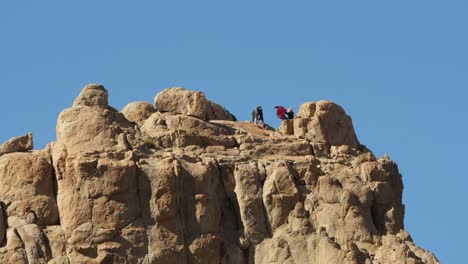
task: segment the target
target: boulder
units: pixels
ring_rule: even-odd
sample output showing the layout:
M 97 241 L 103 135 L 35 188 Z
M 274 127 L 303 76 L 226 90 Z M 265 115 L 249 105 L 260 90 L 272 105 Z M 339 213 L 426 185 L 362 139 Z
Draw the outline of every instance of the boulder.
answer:
M 87 85 L 75 100 L 74 106 L 60 113 L 56 126 L 57 142 L 62 144 L 65 148 L 68 154 L 80 152 L 96 152 L 122 150 L 127 150 L 130 148 L 127 136 L 128 133 L 137 133 L 133 130 L 134 125 L 124 117 L 124 115 L 118 112 L 107 104 L 107 90 L 100 85 Z
M 330 101 L 320 101 L 315 103 L 304 103 L 299 109 L 297 117 L 294 119 L 294 135 L 298 137 L 303 137 L 314 142 L 321 142 L 331 146 L 332 145 L 347 145 L 353 148 L 358 149 L 359 143 L 355 133 L 351 119 L 340 106 Z
M 108 107 L 108 91 L 102 85 L 98 84 L 89 84 L 85 86 L 79 95 L 75 100 L 73 104 L 74 107 L 81 106 L 95 107 L 107 109 Z
M 16 152 L 24 152 L 29 151 L 33 149 L 33 138 L 31 133 L 27 133 L 29 134 L 23 136 L 10 138 L 10 139 L 5 142 L 1 145 L 0 146 L 0 155 Z
M 121 111 L 121 112 L 129 121 L 134 122 L 138 124 L 144 121 L 149 118 L 152 114 L 156 112 L 156 111 L 153 106 L 149 103 L 144 101 L 141 101 L 137 102 L 133 102 L 126 105 Z
M 156 95 L 154 99 L 154 106 L 157 111 L 165 112 L 169 112 L 192 116 L 199 118 L 206 121 L 213 120 L 230 120 L 234 121 L 236 120 L 235 116 L 221 106 L 208 100 L 203 92 L 196 92 L 187 90 L 181 87 L 172 87 L 164 90 Z

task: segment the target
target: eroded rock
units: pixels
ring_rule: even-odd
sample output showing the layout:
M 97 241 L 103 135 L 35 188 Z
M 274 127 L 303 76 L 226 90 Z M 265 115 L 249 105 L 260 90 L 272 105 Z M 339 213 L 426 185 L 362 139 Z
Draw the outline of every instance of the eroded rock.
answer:
M 206 121 L 213 120 L 229 120 L 236 121 L 235 116 L 221 106 L 208 100 L 203 92 L 195 92 L 187 90 L 181 87 L 172 87 L 164 90 L 156 95 L 154 99 L 154 103 L 156 110 L 163 112 L 169 112 L 196 117 Z
M 382 263 L 439 263 L 433 254 L 416 246 L 407 232 L 403 230 L 404 207 L 402 200 L 403 183 L 397 165 L 387 157 L 378 159 L 364 146 L 359 144 L 350 118 L 341 107 L 329 101 L 302 104 L 295 119 L 283 122 L 280 131 L 261 127 L 249 122 L 235 122 L 235 117 L 222 107 L 206 99 L 205 94 L 178 88 L 166 89 L 156 96 L 154 106 L 144 102 L 130 103 L 120 113 L 108 105 L 108 92 L 103 86 L 93 84 L 85 87 L 71 107 L 60 114 L 57 124 L 57 140 L 42 151 L 33 151 L 28 138 L 12 140 L 13 151 L 0 157 L 0 263 L 225 263 L 229 264 L 272 263 Z
M 8 140 L 1 145 L 0 146 L 0 156 L 4 154 L 16 152 L 24 152 L 29 151 L 33 149 L 33 138 L 31 132 L 26 135 L 18 137 L 14 137 Z

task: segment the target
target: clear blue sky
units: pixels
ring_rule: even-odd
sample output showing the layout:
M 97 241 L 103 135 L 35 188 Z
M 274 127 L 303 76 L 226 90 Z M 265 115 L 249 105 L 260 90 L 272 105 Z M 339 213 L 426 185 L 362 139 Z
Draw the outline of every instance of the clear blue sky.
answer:
M 453 1 L 404 0 L 388 1 L 275 1 L 57 1 L 31 1 L 1 0 L 0 5 L 0 141 L 32 131 L 38 149 L 55 139 L 55 122 L 60 111 L 70 106 L 82 87 L 91 82 L 102 83 L 110 92 L 110 103 L 120 110 L 128 102 L 139 100 L 152 101 L 155 94 L 166 87 L 179 86 L 204 91 L 209 98 L 225 106 L 241 120 L 248 119 L 251 108 L 260 103 L 267 110 L 266 121 L 277 126 L 272 106 L 280 104 L 297 109 L 302 102 L 330 99 L 342 105 L 352 117 L 359 139 L 379 156 L 387 153 L 399 164 L 405 183 L 406 226 L 417 244 L 434 252 L 442 263 L 464 263 L 465 258 L 468 216 L 468 174 L 466 168 L 468 144 L 467 106 L 468 92 L 468 6 L 467 0 Z

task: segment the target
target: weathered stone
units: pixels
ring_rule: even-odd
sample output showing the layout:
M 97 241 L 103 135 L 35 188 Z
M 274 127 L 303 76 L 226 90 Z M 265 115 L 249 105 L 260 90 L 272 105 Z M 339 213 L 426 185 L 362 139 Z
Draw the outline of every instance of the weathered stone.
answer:
M 3 209 L 0 202 L 0 248 L 4 243 L 5 235 L 6 233 L 4 219 Z
M 232 114 L 221 106 L 206 99 L 204 92 L 195 92 L 187 90 L 181 87 L 172 87 L 164 90 L 156 95 L 154 99 L 154 103 L 156 110 L 164 112 L 170 112 L 192 116 L 202 119 L 206 121 L 213 120 L 231 120 L 235 121 L 237 119 Z
M 200 264 L 215 264 L 220 263 L 221 255 L 221 242 L 219 238 L 215 236 L 209 234 L 207 235 L 202 235 L 194 239 L 191 243 L 189 247 L 190 253 L 189 263 Z
M 50 158 L 46 152 L 38 152 L 34 153 L 13 153 L 0 157 L 0 200 L 9 205 L 5 208 L 6 216 L 16 216 L 23 219 L 29 219 L 31 223 L 36 223 L 40 225 L 53 225 L 58 223 L 58 212 L 54 192 L 54 187 L 52 166 L 50 162 Z
M 177 176 L 175 170 L 178 165 L 176 160 L 170 158 L 150 157 L 150 158 L 140 160 L 139 173 L 139 180 L 140 198 L 142 205 L 144 219 L 150 223 L 161 222 L 175 217 L 177 210 L 180 204 L 178 197 L 180 197 L 180 180 Z
M 347 145 L 353 148 L 357 149 L 359 145 L 358 139 L 355 134 L 351 119 L 340 106 L 330 101 L 320 101 L 316 103 L 305 103 L 300 107 L 297 118 L 294 119 L 294 134 L 298 137 L 304 137 L 314 142 L 322 142 L 328 145 Z
M 29 151 L 33 149 L 33 138 L 31 133 L 27 133 L 29 134 L 19 137 L 14 137 L 8 140 L 1 145 L 0 146 L 0 156 L 4 154 L 16 152 L 24 152 Z
M 57 263 L 62 263 L 59 261 L 62 257 L 66 256 L 66 244 L 65 235 L 60 225 L 55 225 L 57 226 L 47 226 L 43 231 L 46 237 L 49 244 L 50 251 L 52 259 L 55 259 L 56 264 Z M 68 263 L 68 259 L 67 262 L 65 263 Z
M 192 145 L 203 146 L 203 147 L 217 145 L 228 147 L 234 147 L 237 143 L 233 135 L 234 134 L 233 130 L 221 125 L 210 123 L 194 117 L 181 115 L 174 115 L 155 113 L 148 119 L 144 123 L 141 128 L 143 132 L 152 137 L 159 146 L 167 148 L 168 147 L 183 147 Z
M 278 130 L 281 133 L 285 135 L 294 135 L 294 124 L 293 120 L 283 120 Z
M 0 263 L 176 263 L 222 263 L 226 264 L 309 263 L 439 263 L 434 255 L 414 245 L 410 235 L 403 230 L 404 206 L 402 202 L 403 181 L 397 166 L 388 156 L 378 159 L 364 146 L 358 143 L 350 118 L 340 106 L 328 101 L 302 104 L 295 119 L 285 121 L 279 131 L 247 122 L 234 122 L 234 117 L 220 106 L 207 100 L 204 94 L 179 88 L 165 90 L 155 97 L 155 107 L 143 102 L 130 103 L 120 113 L 107 104 L 108 93 L 101 85 L 89 85 L 80 93 L 73 106 L 60 114 L 57 124 L 57 142 L 49 144 L 45 151 L 29 151 L 33 147 L 22 147 L 0 157 Z
M 58 192 L 57 197 L 61 223 L 67 238 L 69 237 L 72 231 L 83 223 L 90 222 L 97 226 L 108 229 L 120 229 L 127 225 L 138 216 L 140 212 L 138 194 L 136 168 L 131 152 L 125 152 L 121 153 L 107 153 L 92 155 L 83 155 L 69 156 L 63 159 L 54 155 L 54 159 L 58 158 L 55 162 L 58 181 Z
M 182 264 L 187 263 L 187 252 L 184 244 L 182 232 L 182 227 L 177 220 L 170 220 L 159 223 L 149 229 L 148 237 L 149 239 L 149 263 L 173 263 Z
M 286 222 L 289 214 L 294 208 L 299 200 L 299 192 L 296 187 L 294 182 L 293 175 L 295 172 L 284 164 L 277 164 L 268 169 L 272 172 L 267 177 L 263 189 L 263 201 L 265 205 L 271 227 L 274 230 Z
M 275 239 L 270 239 L 261 244 L 256 250 L 255 255 L 255 263 L 273 263 L 278 264 L 282 263 L 287 264 L 296 264 L 292 255 L 291 250 L 286 240 L 279 238 Z
M 47 263 L 51 258 L 50 252 L 47 239 L 40 227 L 34 224 L 28 224 L 16 229 L 21 239 L 24 244 L 27 257 L 29 263 Z
M 150 103 L 142 101 L 138 101 L 140 102 L 133 102 L 126 105 L 121 111 L 121 112 L 128 120 L 136 123 L 140 123 L 149 118 L 152 114 L 156 112 L 155 108 Z
M 79 106 L 87 106 L 92 107 L 107 108 L 108 106 L 108 91 L 102 85 L 98 84 L 87 84 L 89 85 L 85 86 L 79 95 L 75 100 L 73 104 L 74 107 Z
M 240 216 L 247 238 L 255 243 L 261 242 L 265 237 L 269 236 L 269 232 L 267 224 L 267 220 L 265 217 L 265 211 L 262 199 L 262 192 L 259 173 L 255 164 L 243 164 L 236 167 L 234 174 L 235 182 L 235 188 L 234 190 L 236 194 L 240 209 Z

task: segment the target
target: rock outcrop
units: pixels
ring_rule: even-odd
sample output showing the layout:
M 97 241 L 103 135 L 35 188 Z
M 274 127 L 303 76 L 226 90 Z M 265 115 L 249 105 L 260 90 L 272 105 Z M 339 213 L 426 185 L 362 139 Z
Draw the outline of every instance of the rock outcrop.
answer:
M 415 245 L 404 227 L 403 183 L 397 165 L 387 157 L 378 158 L 357 140 L 351 119 L 339 105 L 329 101 L 302 104 L 295 119 L 283 122 L 278 132 L 247 122 L 235 122 L 236 118 L 221 106 L 206 99 L 205 94 L 178 88 L 166 89 L 156 96 L 154 105 L 144 102 L 129 103 L 120 113 L 108 104 L 108 92 L 103 86 L 93 84 L 85 87 L 71 107 L 60 114 L 56 127 L 57 139 L 41 151 L 32 150 L 32 139 L 13 139 L 3 145 L 0 163 L 0 263 L 224 263 L 228 264 L 275 263 L 439 263 L 433 254 Z
M 202 92 L 195 92 L 187 90 L 181 87 L 175 87 L 166 89 L 156 95 L 154 102 L 155 109 L 161 112 L 169 112 L 196 117 L 206 121 L 213 120 L 236 120 L 235 116 L 221 106 L 211 101 L 207 100 L 205 94 Z
M 33 134 L 29 133 L 26 135 L 18 137 L 14 137 L 8 140 L 1 145 L 0 146 L 0 156 L 4 154 L 16 152 L 25 152 L 29 151 L 33 149 L 33 140 L 32 135 Z

